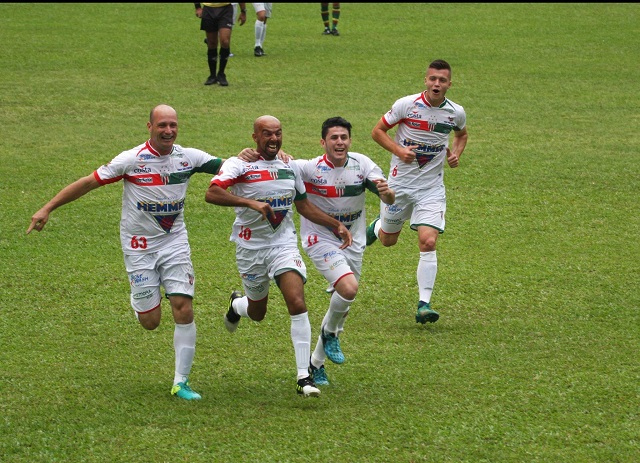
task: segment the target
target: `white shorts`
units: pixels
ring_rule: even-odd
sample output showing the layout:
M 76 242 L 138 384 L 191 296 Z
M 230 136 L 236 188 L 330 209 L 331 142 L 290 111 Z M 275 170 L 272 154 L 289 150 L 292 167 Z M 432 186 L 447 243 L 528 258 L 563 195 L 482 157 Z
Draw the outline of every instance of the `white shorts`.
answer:
M 160 285 L 164 287 L 166 295 L 179 295 L 193 298 L 195 287 L 195 278 L 193 266 L 190 257 L 190 248 L 188 244 L 179 245 L 162 249 L 157 252 L 141 254 L 125 254 L 124 259 L 126 270 L 128 274 L 131 290 L 130 298 L 132 307 L 136 312 L 143 313 L 153 310 L 160 304 L 161 298 Z
M 272 7 L 272 3 L 252 3 L 253 8 L 254 8 L 256 13 L 257 13 L 261 11 L 265 11 L 265 15 L 268 19 L 269 18 L 271 17 Z
M 359 282 L 362 266 L 362 253 L 352 251 L 350 247 L 341 250 L 334 244 L 323 242 L 319 242 L 309 247 L 305 247 L 305 251 L 314 264 L 317 269 L 333 287 L 343 277 L 352 273 Z
M 268 295 L 270 283 L 276 277 L 281 274 L 292 270 L 298 272 L 306 284 L 306 267 L 297 247 L 274 248 L 270 248 L 258 250 L 249 249 L 238 246 L 236 248 L 236 258 L 238 270 L 242 279 L 245 293 L 248 298 L 255 301 L 262 300 Z
M 410 226 L 412 230 L 416 230 L 420 226 L 428 226 L 437 229 L 440 233 L 444 233 L 445 225 L 446 199 L 444 185 L 435 187 L 424 190 L 404 190 L 396 189 L 395 203 L 392 205 L 388 205 L 381 201 L 380 213 L 381 227 L 382 231 L 388 234 L 392 234 L 400 232 L 405 222 L 410 219 Z

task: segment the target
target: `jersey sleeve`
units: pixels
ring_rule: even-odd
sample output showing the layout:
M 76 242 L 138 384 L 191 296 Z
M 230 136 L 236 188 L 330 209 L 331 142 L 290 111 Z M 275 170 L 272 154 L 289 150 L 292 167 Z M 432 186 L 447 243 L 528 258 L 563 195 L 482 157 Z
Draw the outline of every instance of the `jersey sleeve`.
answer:
M 302 165 L 297 162 L 299 161 L 295 161 L 290 163 L 290 165 L 294 172 L 295 176 L 295 183 L 296 195 L 295 200 L 300 200 L 306 198 L 306 190 L 304 182 L 304 174 L 303 170 Z
M 194 167 L 193 172 L 196 173 L 200 172 L 207 173 L 214 175 L 218 174 L 219 171 L 222 164 L 222 159 L 218 158 L 207 153 L 201 150 L 195 149 L 191 149 L 191 153 L 193 161 Z
M 389 111 L 383 115 L 383 121 L 387 126 L 387 127 L 391 128 L 398 124 L 402 119 L 404 113 L 404 98 L 396 100 Z
M 466 124 L 466 114 L 463 107 L 459 105 L 459 110 L 456 115 L 455 121 L 455 125 L 454 129 L 455 131 L 459 131 L 465 128 Z
M 132 155 L 127 151 L 121 153 L 110 161 L 109 163 L 101 166 L 94 172 L 94 176 L 99 183 L 103 185 L 116 182 L 122 179 L 126 174 L 132 162 Z
M 224 189 L 227 189 L 236 183 L 242 172 L 240 161 L 237 157 L 231 157 L 222 163 L 216 175 L 211 180 L 210 184 L 214 184 Z

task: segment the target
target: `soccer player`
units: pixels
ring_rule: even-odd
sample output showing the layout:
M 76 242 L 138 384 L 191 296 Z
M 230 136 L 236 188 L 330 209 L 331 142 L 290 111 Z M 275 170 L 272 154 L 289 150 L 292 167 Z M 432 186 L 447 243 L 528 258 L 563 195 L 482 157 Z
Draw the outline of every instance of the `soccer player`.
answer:
M 340 3 L 335 1 L 332 5 L 332 10 L 331 14 L 332 18 L 332 26 L 330 29 L 329 12 L 329 3 L 321 3 L 321 15 L 323 23 L 325 27 L 323 34 L 326 35 L 331 35 L 338 36 L 340 35 L 337 28 L 340 16 Z
M 64 188 L 33 215 L 27 234 L 33 230 L 42 231 L 52 211 L 63 205 L 73 201 L 101 186 L 124 180 L 120 235 L 126 269 L 131 288 L 130 303 L 140 324 L 147 330 L 155 330 L 161 322 L 161 285 L 169 301 L 175 323 L 174 335 L 175 372 L 171 394 L 186 400 L 196 400 L 202 397 L 192 390 L 188 379 L 195 354 L 196 332 L 192 302 L 195 286 L 195 276 L 191 260 L 187 232 L 183 217 L 187 187 L 191 176 L 198 172 L 217 174 L 223 160 L 193 148 L 185 148 L 175 143 L 178 133 L 178 120 L 176 111 L 168 105 L 158 105 L 151 110 L 147 126 L 150 137 L 145 143 L 123 152 L 88 176 L 79 179 Z
M 381 202 L 379 216 L 367 228 L 367 246 L 377 239 L 385 246 L 395 246 L 405 221 L 409 220 L 411 229 L 417 231 L 420 255 L 417 268 L 417 277 L 419 296 L 417 312 L 415 318 L 417 323 L 436 322 L 440 316 L 430 305 L 437 271 L 436 242 L 439 234 L 445 231 L 446 196 L 443 178 L 445 159 L 451 168 L 456 168 L 467 143 L 466 115 L 463 107 L 446 98 L 446 94 L 452 84 L 451 77 L 452 73 L 450 65 L 445 60 L 435 60 L 429 64 L 425 79 L 426 91 L 398 99 L 372 130 L 372 138 L 383 148 L 392 153 L 389 176 L 389 184 L 396 192 L 395 202 L 391 207 Z M 397 126 L 395 138 L 391 138 L 387 131 Z M 450 132 L 454 133 L 452 144 L 449 149 Z
M 201 19 L 201 29 L 206 32 L 207 53 L 210 75 L 203 85 L 212 85 L 217 83 L 222 86 L 228 86 L 228 82 L 225 71 L 230 53 L 230 45 L 232 30 L 235 20 L 234 13 L 234 9 L 231 3 L 195 3 L 196 12 L 196 16 Z M 243 25 L 246 21 L 246 8 L 245 3 L 239 3 L 241 12 L 239 17 L 240 25 Z M 218 44 L 220 44 L 220 50 L 218 55 Z M 218 57 L 220 62 L 218 67 Z
M 256 13 L 256 21 L 254 26 L 255 38 L 254 56 L 259 57 L 266 55 L 262 47 L 266 36 L 267 24 L 267 19 L 271 17 L 272 9 L 272 3 L 251 3 Z
M 340 364 L 345 360 L 339 341 L 339 334 L 343 332 L 345 321 L 358 290 L 366 239 L 365 193 L 367 189 L 379 196 L 384 204 L 393 204 L 395 195 L 388 185 L 380 167 L 364 154 L 349 151 L 351 144 L 351 123 L 341 117 L 331 117 L 322 124 L 320 141 L 325 153 L 313 159 L 292 161 L 299 165 L 309 200 L 326 213 L 343 223 L 352 234 L 353 244 L 348 248 L 340 249 L 339 242 L 331 229 L 314 223 L 305 218 L 301 218 L 301 239 L 303 248 L 316 267 L 326 278 L 333 289 L 328 309 L 322 322 L 319 338 L 310 360 L 310 370 L 316 385 L 329 385 L 324 363 L 327 356 L 333 363 Z
M 243 283 L 245 296 L 235 290 L 231 295 L 228 310 L 224 317 L 225 327 L 231 332 L 235 332 L 242 316 L 260 322 L 266 315 L 270 281 L 274 280 L 282 293 L 291 319 L 291 334 L 297 370 L 296 392 L 304 397 L 319 397 L 320 392 L 309 373 L 311 330 L 304 295 L 304 285 L 306 281 L 306 268 L 298 248 L 296 229 L 293 219 L 293 204 L 300 215 L 315 223 L 334 229 L 336 242 L 342 241 L 341 249 L 351 245 L 352 239 L 350 232 L 340 221 L 326 214 L 309 201 L 298 169 L 294 163 L 283 161 L 276 157 L 282 145 L 282 130 L 280 121 L 272 116 L 262 116 L 255 120 L 252 136 L 261 158 L 251 165 L 235 157 L 229 158 L 222 167 L 220 173 L 213 178 L 205 197 L 207 202 L 218 205 L 235 207 L 236 216 L 230 240 L 236 243 L 236 261 Z

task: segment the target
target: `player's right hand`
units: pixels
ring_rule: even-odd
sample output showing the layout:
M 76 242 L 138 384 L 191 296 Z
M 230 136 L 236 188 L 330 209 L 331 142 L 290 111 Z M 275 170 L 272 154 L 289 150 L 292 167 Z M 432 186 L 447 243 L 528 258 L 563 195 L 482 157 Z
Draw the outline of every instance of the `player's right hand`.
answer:
M 32 217 L 31 223 L 26 232 L 27 235 L 34 229 L 38 231 L 41 231 L 47 223 L 49 214 L 41 210 L 36 212 Z
M 269 215 L 275 221 L 276 217 L 275 213 L 269 204 L 261 201 L 254 201 L 251 208 L 255 210 L 261 214 L 263 218 L 263 220 L 268 219 Z
M 406 163 L 412 163 L 416 158 L 416 154 L 413 150 L 419 147 L 419 145 L 412 145 L 406 146 L 398 145 L 394 153 L 400 160 Z

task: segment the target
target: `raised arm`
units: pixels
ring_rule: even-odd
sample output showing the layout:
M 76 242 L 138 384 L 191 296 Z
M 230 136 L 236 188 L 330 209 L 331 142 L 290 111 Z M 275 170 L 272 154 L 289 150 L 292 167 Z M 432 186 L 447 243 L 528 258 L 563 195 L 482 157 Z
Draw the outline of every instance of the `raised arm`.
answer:
M 77 199 L 101 185 L 95 177 L 93 173 L 75 181 L 64 188 L 39 210 L 32 216 L 31 223 L 26 232 L 28 234 L 34 229 L 41 232 L 47 222 L 51 212 L 61 206 Z

